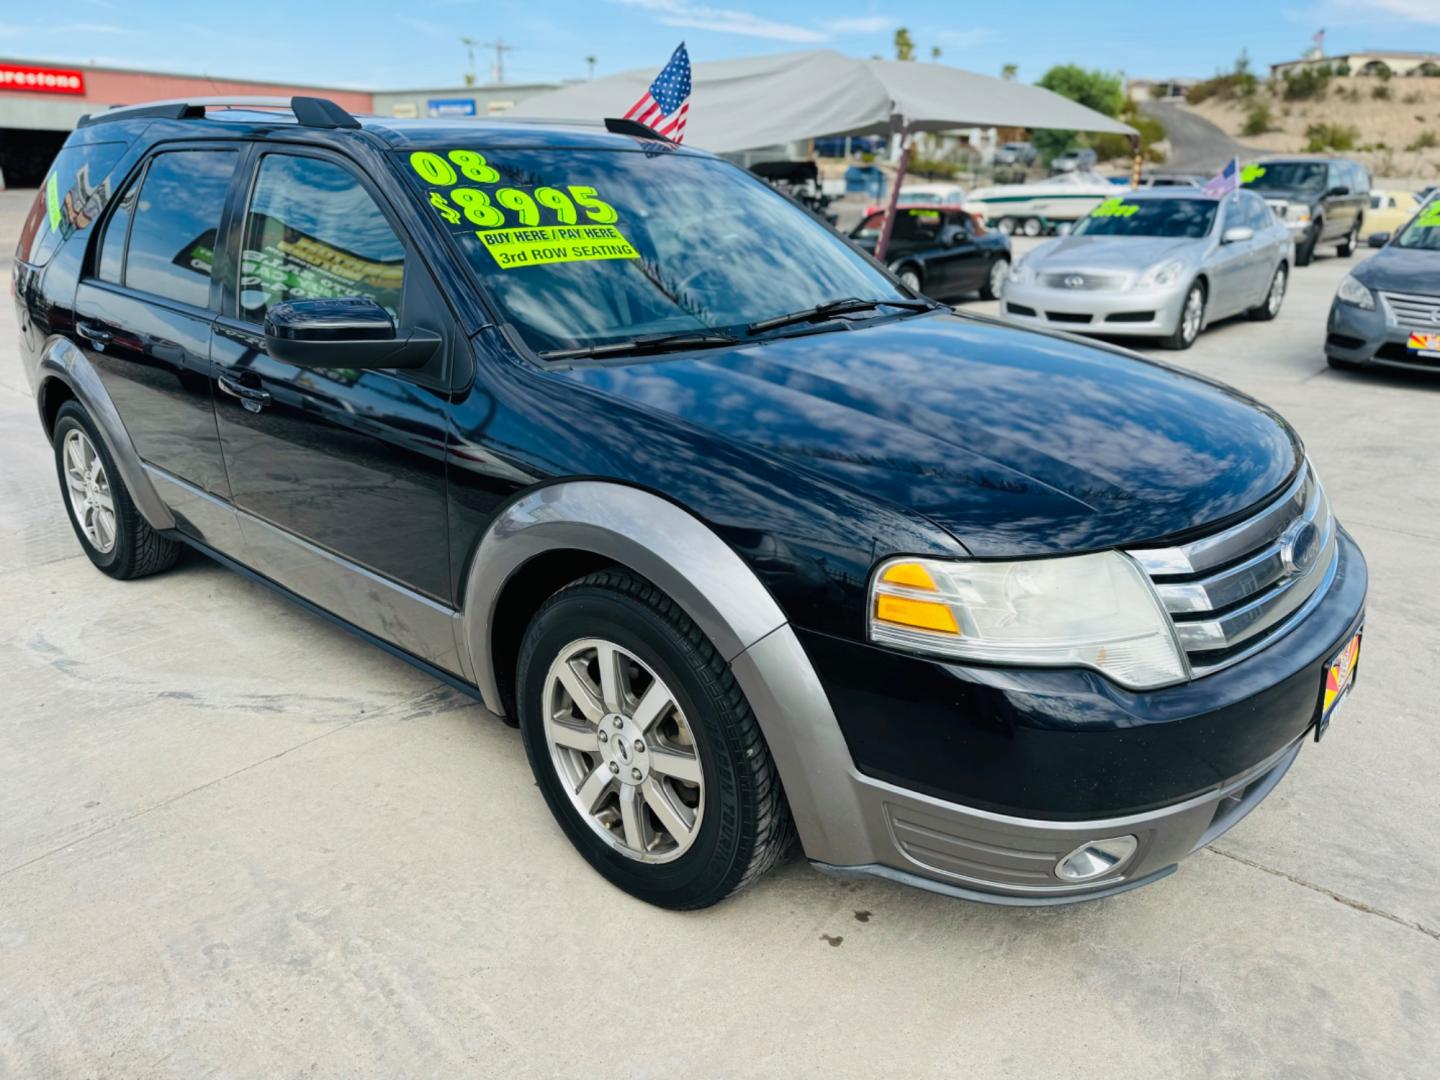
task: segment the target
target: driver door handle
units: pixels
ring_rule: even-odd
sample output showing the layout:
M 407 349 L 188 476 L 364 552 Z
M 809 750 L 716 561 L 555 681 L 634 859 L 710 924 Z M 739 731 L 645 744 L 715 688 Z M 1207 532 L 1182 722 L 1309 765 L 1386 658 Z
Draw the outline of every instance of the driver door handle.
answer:
M 246 410 L 255 413 L 272 403 L 272 397 L 269 392 L 257 386 L 247 385 L 238 378 L 222 374 L 217 376 L 217 383 L 221 391 L 238 399 Z M 258 382 L 258 376 L 248 376 Z

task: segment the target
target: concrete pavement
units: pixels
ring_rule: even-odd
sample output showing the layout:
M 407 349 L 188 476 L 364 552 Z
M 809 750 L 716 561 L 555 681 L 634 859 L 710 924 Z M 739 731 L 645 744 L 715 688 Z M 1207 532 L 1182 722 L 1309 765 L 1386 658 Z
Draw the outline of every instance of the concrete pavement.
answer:
M 1270 800 L 1231 833 L 1154 887 L 1062 910 L 1016 910 L 956 902 L 881 882 L 835 882 L 793 857 L 751 890 L 708 912 L 681 915 L 652 909 L 605 885 L 568 846 L 534 788 L 517 735 L 465 698 L 231 573 L 194 557 L 160 578 L 117 584 L 90 567 L 65 520 L 52 462 L 17 363 L 12 309 L 0 304 L 0 877 L 0 1077 L 537 1076 L 1430 1077 L 1440 1070 L 1439 732 L 1430 680 L 1440 658 L 1440 491 L 1433 482 L 1440 381 L 1330 373 L 1320 352 L 1325 310 L 1347 263 L 1325 257 L 1297 274 L 1282 317 L 1269 325 L 1233 321 L 1210 330 L 1190 353 L 1156 355 L 1242 387 L 1285 414 L 1304 436 L 1338 514 L 1370 558 L 1373 598 L 1358 690 L 1321 745 L 1308 747 Z M 0 194 L 0 258 L 8 258 L 26 196 Z

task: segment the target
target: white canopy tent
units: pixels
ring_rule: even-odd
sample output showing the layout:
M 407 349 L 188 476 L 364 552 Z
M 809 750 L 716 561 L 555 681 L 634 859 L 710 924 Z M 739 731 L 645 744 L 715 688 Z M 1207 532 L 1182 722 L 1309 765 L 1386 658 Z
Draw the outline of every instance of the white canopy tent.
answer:
M 890 196 L 890 211 L 876 255 L 884 257 L 893 222 L 893 210 L 908 161 L 911 133 L 976 126 L 1064 129 L 1135 136 L 1132 127 L 1041 87 L 967 72 L 943 64 L 855 59 L 828 49 L 695 64 L 692 70 L 693 89 L 685 142 L 720 154 L 819 137 L 894 134 L 902 135 L 900 170 Z M 633 70 L 597 80 L 578 83 L 521 101 L 507 116 L 522 119 L 592 120 L 622 116 L 644 92 L 659 68 Z

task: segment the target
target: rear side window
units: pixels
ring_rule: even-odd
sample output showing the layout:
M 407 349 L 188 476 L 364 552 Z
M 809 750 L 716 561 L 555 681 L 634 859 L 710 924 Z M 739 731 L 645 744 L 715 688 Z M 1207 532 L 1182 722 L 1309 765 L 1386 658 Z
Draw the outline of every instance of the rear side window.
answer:
M 96 272 L 99 279 L 118 285 L 122 283 L 123 261 L 126 240 L 139 190 L 139 182 L 131 185 L 115 208 L 106 224 L 98 255 Z
M 22 228 L 16 252 L 17 260 L 37 266 L 45 266 L 64 240 L 87 227 L 99 214 L 110 197 L 110 173 L 124 152 L 125 144 L 116 142 L 66 146 L 59 152 L 38 192 Z
M 245 225 L 241 265 L 240 318 L 259 323 L 272 305 L 288 300 L 357 297 L 371 298 L 399 319 L 404 273 L 405 248 L 382 211 L 353 174 L 336 163 L 311 157 L 271 154 L 262 159 Z
M 216 240 L 222 209 L 238 157 L 234 151 L 189 150 L 165 152 L 152 159 L 135 203 L 124 264 L 123 281 L 124 286 L 199 307 L 208 306 Z

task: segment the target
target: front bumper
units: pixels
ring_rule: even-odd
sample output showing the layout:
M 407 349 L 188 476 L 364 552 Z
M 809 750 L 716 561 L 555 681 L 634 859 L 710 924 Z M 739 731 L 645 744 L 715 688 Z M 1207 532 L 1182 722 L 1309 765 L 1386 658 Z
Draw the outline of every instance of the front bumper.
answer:
M 1017 324 L 1064 330 L 1069 332 L 1124 336 L 1163 336 L 1171 334 L 1178 324 L 1189 281 L 1183 281 L 1165 287 L 1119 291 L 1059 289 L 1036 285 L 1021 285 L 1006 281 L 1002 294 L 1002 314 L 1008 320 Z
M 1424 357 L 1408 351 L 1407 344 L 1411 331 L 1396 324 L 1388 313 L 1385 301 L 1378 298 L 1375 310 L 1366 310 L 1338 300 L 1333 300 L 1328 319 L 1325 349 L 1327 357 L 1347 363 L 1433 373 L 1440 372 L 1440 359 Z
M 849 751 L 843 773 L 806 778 L 824 789 L 832 816 L 809 836 L 798 813 L 806 853 L 822 870 L 893 878 L 939 892 L 1005 904 L 1060 904 L 1109 895 L 1164 877 L 1185 856 L 1221 836 L 1264 799 L 1292 764 L 1319 716 L 1324 668 L 1362 622 L 1368 580 L 1364 559 L 1343 532 L 1340 565 L 1327 595 L 1302 623 L 1241 663 L 1182 685 L 1144 692 L 1125 691 L 1089 671 L 987 668 L 931 661 L 803 630 L 800 637 L 833 709 Z M 1135 853 L 1108 875 L 1076 885 L 1057 876 L 1058 862 L 1083 843 L 1135 836 Z

